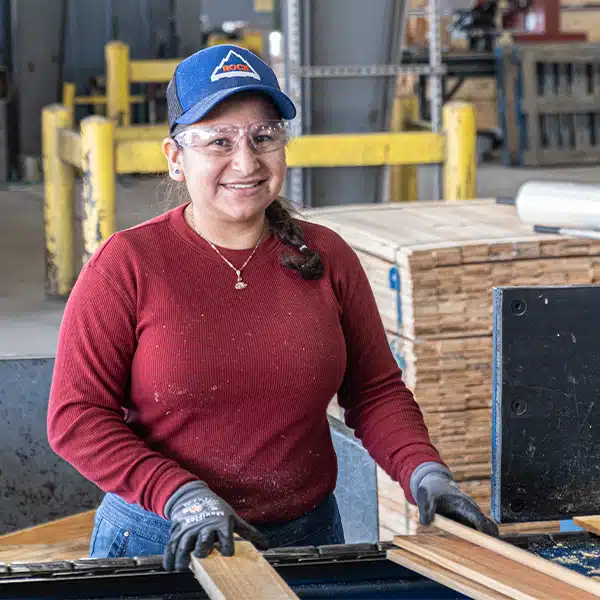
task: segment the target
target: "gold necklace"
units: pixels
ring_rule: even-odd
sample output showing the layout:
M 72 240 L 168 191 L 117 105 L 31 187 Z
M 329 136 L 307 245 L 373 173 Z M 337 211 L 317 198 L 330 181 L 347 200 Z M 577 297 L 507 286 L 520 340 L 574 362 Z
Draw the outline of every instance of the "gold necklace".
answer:
M 260 236 L 252 252 L 240 268 L 238 269 L 227 259 L 225 258 L 212 242 L 200 234 L 196 226 L 193 208 L 192 207 L 190 218 L 192 226 L 195 232 L 207 242 L 223 260 L 227 264 L 234 270 L 237 276 L 237 280 L 234 286 L 237 290 L 245 289 L 249 284 L 242 279 L 242 272 L 257 250 L 264 235 L 264 231 Z

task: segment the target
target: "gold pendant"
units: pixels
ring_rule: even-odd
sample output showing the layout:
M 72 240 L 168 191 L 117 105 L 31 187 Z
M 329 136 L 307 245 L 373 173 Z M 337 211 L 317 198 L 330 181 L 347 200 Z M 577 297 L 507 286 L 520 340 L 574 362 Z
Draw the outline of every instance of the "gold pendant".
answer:
M 237 277 L 237 281 L 235 284 L 235 289 L 240 289 L 238 290 L 244 289 L 246 288 L 248 284 L 242 280 L 241 273 L 240 271 L 236 271 Z

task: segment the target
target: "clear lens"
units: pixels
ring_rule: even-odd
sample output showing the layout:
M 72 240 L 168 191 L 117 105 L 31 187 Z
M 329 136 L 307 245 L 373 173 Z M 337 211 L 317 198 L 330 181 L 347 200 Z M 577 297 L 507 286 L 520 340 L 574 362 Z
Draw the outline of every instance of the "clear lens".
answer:
M 244 135 L 248 135 L 251 147 L 259 154 L 269 153 L 282 148 L 288 143 L 290 136 L 289 124 L 285 121 L 278 120 L 255 123 L 246 128 L 229 125 L 207 126 L 192 127 L 182 132 L 175 137 L 175 141 L 181 146 L 214 155 L 223 156 L 233 154 L 240 140 Z

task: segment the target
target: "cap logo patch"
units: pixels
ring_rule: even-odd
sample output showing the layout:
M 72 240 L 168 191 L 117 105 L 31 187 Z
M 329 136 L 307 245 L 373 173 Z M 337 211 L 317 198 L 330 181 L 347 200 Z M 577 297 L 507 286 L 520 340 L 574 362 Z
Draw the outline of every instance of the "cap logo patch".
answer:
M 239 54 L 232 50 L 230 50 L 226 56 L 215 69 L 211 76 L 211 81 L 215 82 L 216 81 L 223 78 L 234 77 L 250 77 L 260 81 L 261 78 L 251 65 Z

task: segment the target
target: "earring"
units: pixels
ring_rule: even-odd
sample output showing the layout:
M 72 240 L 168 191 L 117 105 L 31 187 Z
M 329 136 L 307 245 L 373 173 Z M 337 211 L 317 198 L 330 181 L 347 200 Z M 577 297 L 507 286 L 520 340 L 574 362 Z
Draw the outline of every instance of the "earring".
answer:
M 180 169 L 175 169 L 174 172 L 177 176 L 178 175 L 180 171 L 178 170 Z

